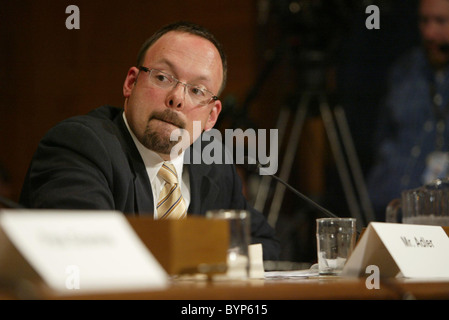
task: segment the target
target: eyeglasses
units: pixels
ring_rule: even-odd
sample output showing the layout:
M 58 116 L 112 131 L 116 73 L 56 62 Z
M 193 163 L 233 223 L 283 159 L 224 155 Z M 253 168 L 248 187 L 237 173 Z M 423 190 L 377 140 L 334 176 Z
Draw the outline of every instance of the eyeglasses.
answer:
M 179 83 L 184 85 L 184 91 L 194 105 L 208 105 L 210 102 L 218 100 L 218 97 L 206 89 L 202 87 L 185 83 L 180 81 L 173 76 L 165 72 L 161 71 L 157 69 L 150 69 L 141 65 L 138 70 L 150 73 L 149 74 L 149 84 L 163 89 L 170 89 L 176 87 Z

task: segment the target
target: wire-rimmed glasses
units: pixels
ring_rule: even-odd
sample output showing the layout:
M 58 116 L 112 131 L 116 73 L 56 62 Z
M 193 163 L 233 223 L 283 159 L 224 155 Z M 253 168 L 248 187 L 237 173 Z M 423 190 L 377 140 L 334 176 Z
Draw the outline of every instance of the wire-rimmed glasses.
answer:
M 139 69 L 141 71 L 147 72 L 148 74 L 149 83 L 154 86 L 164 89 L 170 89 L 176 87 L 179 83 L 184 85 L 184 89 L 185 95 L 189 97 L 191 101 L 194 105 L 208 105 L 210 102 L 218 100 L 218 97 L 203 87 L 182 82 L 170 74 L 157 69 L 140 66 Z

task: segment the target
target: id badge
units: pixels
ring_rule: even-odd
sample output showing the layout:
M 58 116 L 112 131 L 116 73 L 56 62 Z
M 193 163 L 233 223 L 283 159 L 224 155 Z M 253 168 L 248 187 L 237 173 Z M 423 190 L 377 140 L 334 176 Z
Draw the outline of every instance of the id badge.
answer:
M 437 151 L 430 153 L 426 159 L 426 167 L 423 176 L 423 180 L 424 184 L 429 183 L 436 179 L 440 179 L 448 177 L 449 169 L 449 152 L 444 152 Z

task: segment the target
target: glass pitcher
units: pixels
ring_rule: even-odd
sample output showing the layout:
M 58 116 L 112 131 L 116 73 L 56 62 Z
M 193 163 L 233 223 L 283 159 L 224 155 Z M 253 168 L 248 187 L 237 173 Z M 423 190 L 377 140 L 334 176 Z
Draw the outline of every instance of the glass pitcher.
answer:
M 438 179 L 419 188 L 402 191 L 400 199 L 393 199 L 388 205 L 386 209 L 386 222 L 395 223 L 417 224 L 428 225 L 449 226 L 449 179 Z

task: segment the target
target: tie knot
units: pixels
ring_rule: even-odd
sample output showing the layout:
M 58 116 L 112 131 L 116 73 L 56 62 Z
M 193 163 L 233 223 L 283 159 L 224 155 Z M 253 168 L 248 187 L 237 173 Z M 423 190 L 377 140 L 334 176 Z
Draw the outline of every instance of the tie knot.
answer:
M 178 183 L 178 180 L 176 170 L 172 164 L 164 163 L 163 164 L 161 168 L 158 173 L 158 175 L 170 185 Z

